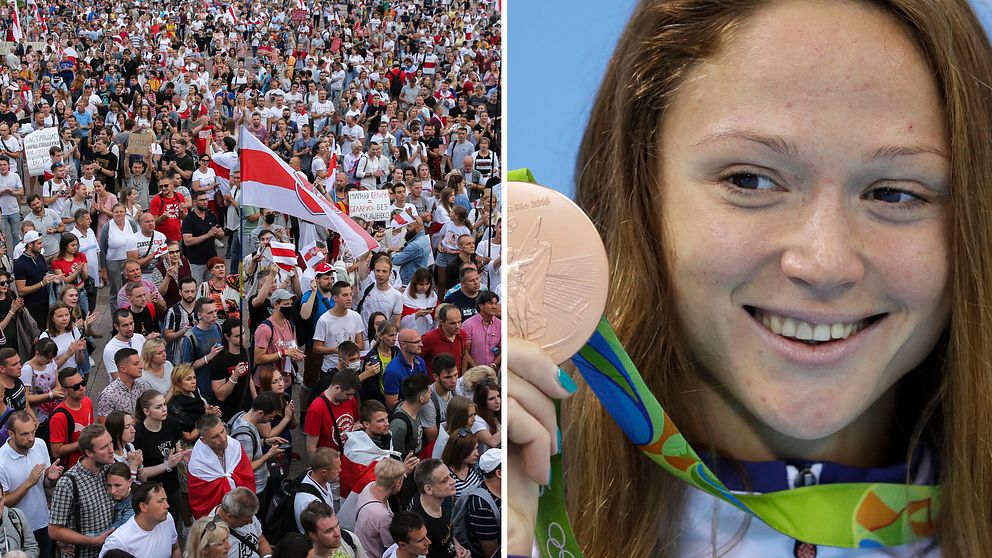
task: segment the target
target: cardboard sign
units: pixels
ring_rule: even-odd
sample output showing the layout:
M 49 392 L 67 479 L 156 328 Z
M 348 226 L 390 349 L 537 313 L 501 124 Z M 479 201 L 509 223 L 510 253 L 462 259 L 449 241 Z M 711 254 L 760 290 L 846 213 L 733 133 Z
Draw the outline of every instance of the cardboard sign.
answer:
M 291 20 L 296 23 L 301 23 L 307 20 L 309 15 L 306 9 L 297 8 L 291 10 L 290 13 Z
M 51 161 L 50 148 L 61 145 L 58 133 L 58 129 L 53 127 L 35 131 L 26 136 L 23 141 L 25 157 L 29 176 L 42 176 Z
M 155 135 L 152 133 L 143 132 L 145 133 L 132 133 L 129 135 L 128 142 L 127 153 L 131 155 L 150 156 L 151 145 L 155 142 Z
M 349 200 L 349 216 L 354 217 L 358 217 L 370 221 L 385 221 L 389 219 L 389 209 L 390 205 L 389 194 L 388 190 L 359 190 L 348 192 Z

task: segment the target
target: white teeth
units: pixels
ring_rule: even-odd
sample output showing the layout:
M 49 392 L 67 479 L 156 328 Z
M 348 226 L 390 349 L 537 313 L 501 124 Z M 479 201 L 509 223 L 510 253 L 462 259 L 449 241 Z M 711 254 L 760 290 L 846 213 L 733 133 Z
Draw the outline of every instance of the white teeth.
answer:
M 776 334 L 786 337 L 806 341 L 824 342 L 833 339 L 845 339 L 864 328 L 865 320 L 849 323 L 814 324 L 786 317 L 763 313 L 755 309 L 754 316 L 764 327 Z
M 802 340 L 813 340 L 813 329 L 811 325 L 805 322 L 799 321 L 796 327 L 795 338 Z
M 829 341 L 831 337 L 831 325 L 817 324 L 813 329 L 813 340 L 818 341 Z M 841 324 L 837 324 L 838 326 Z

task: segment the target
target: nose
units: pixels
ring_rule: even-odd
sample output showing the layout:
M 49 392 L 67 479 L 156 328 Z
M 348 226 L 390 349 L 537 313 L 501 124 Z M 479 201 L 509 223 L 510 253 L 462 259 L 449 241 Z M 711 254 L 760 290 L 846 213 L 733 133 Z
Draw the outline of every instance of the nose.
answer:
M 848 288 L 864 278 L 865 270 L 862 251 L 864 239 L 857 234 L 852 217 L 844 205 L 841 189 L 827 188 L 814 193 L 794 219 L 786 219 L 782 222 L 791 230 L 782 233 L 787 243 L 780 262 L 782 271 L 797 285 L 823 291 L 831 291 Z

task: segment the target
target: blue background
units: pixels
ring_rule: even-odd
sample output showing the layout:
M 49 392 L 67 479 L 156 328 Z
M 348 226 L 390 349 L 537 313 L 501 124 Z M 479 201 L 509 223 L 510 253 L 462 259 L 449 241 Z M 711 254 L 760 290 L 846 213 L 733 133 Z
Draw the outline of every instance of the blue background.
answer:
M 587 0 L 504 0 L 507 18 L 507 169 L 529 167 L 540 183 L 571 195 L 575 189 L 572 181 L 576 154 L 600 80 L 616 43 L 636 3 L 632 0 L 617 0 L 610 2 Z M 971 0 L 987 31 L 992 28 L 992 0 Z

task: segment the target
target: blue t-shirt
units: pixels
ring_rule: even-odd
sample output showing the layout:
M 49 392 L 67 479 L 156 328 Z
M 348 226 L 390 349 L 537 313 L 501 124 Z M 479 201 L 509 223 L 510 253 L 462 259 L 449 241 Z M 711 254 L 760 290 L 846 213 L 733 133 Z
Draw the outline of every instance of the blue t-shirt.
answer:
M 412 367 L 406 362 L 402 355 L 397 355 L 397 357 L 392 359 L 386 368 L 383 379 L 383 387 L 385 395 L 400 395 L 401 386 L 403 381 L 407 378 L 418 373 L 427 374 L 427 367 L 423 358 L 420 355 L 414 356 L 414 363 Z

